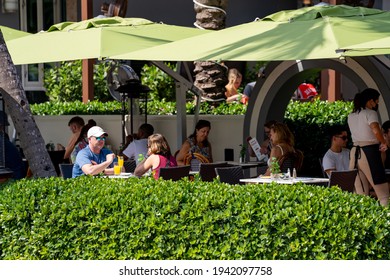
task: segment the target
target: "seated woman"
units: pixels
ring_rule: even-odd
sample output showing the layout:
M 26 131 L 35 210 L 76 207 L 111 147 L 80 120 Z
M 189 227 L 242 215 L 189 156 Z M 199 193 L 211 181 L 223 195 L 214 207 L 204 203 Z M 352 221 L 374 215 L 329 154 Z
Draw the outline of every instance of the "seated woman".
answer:
M 268 169 L 264 175 L 270 175 L 271 171 L 270 170 L 271 161 L 274 157 L 282 165 L 282 159 L 284 155 L 295 152 L 294 145 L 294 136 L 286 124 L 281 123 L 277 122 L 271 127 L 270 132 L 270 139 L 272 144 L 272 148 L 270 153 L 270 157 L 268 161 Z
M 226 98 L 226 102 L 242 101 L 241 100 L 241 95 L 238 91 L 239 86 L 240 87 L 242 80 L 242 75 L 237 69 L 233 68 L 229 70 L 228 77 L 228 84 L 225 86 L 226 90 L 225 94 Z
M 177 166 L 176 159 L 172 156 L 170 148 L 168 143 L 164 136 L 160 134 L 153 134 L 148 137 L 148 156 L 142 161 L 138 164 L 133 174 L 139 177 L 146 173 L 147 171 L 151 169 L 155 179 L 158 179 L 159 177 L 160 168 L 167 167 L 172 167 Z
M 213 161 L 212 156 L 211 144 L 208 140 L 208 136 L 211 128 L 210 122 L 206 120 L 199 120 L 196 125 L 193 133 L 186 139 L 176 157 L 178 165 L 184 165 L 188 164 L 185 161 L 187 157 L 191 156 L 195 153 L 197 153 L 204 157 L 206 161 L 210 163 Z
M 96 122 L 92 119 L 90 119 L 86 125 L 84 125 L 80 132 L 80 134 L 72 151 L 70 157 L 70 161 L 71 163 L 75 163 L 77 154 L 80 150 L 84 149 L 88 144 L 89 143 L 88 140 L 87 133 L 90 128 L 94 126 L 96 126 Z

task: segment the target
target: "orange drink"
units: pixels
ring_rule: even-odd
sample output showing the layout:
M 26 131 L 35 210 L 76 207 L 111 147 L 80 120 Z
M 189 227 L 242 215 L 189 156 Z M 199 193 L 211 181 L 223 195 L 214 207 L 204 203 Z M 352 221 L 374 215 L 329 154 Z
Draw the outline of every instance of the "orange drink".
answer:
M 119 164 L 118 163 L 114 163 L 114 175 L 120 175 L 121 171 L 121 168 L 123 167 L 119 166 Z
M 124 163 L 124 159 L 123 156 L 118 156 L 118 164 L 120 167 L 121 168 L 122 168 Z

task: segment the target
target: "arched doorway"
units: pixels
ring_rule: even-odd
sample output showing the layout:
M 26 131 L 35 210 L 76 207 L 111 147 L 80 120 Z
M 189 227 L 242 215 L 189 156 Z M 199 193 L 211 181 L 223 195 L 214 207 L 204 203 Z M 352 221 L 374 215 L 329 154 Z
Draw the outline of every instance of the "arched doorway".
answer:
M 383 63 L 384 57 L 361 57 L 349 58 L 349 57 L 344 60 L 329 59 L 298 61 L 288 61 L 272 62 L 267 65 L 266 71 L 266 77 L 257 81 L 249 101 L 248 107 L 244 122 L 244 130 L 243 141 L 249 136 L 254 136 L 262 142 L 264 133 L 263 126 L 266 121 L 274 119 L 282 121 L 288 104 L 294 91 L 297 87 L 313 69 L 332 69 L 340 73 L 351 81 L 356 87 L 358 91 L 368 87 L 376 88 L 382 93 L 379 110 L 379 115 L 382 120 L 389 120 L 390 94 L 390 84 L 387 78 L 390 74 L 390 69 Z

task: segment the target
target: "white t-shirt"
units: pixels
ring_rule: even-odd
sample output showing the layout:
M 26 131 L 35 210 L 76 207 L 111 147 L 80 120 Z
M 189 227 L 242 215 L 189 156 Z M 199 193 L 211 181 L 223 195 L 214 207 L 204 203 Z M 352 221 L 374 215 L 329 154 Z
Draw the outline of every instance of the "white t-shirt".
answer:
M 378 115 L 376 111 L 369 109 L 364 109 L 357 113 L 357 112 L 349 114 L 348 119 L 348 124 L 351 132 L 351 136 L 354 143 L 362 141 L 367 142 L 379 143 L 379 142 L 372 131 L 370 127 L 370 123 L 377 122 L 379 125 Z
M 139 162 L 138 163 L 139 154 L 141 154 L 145 157 L 147 153 L 148 149 L 147 147 L 148 141 L 147 139 L 140 139 L 138 140 L 133 140 L 127 147 L 123 152 L 124 156 L 125 155 L 130 159 L 135 159 L 137 166 Z
M 345 148 L 344 147 L 340 153 L 333 152 L 330 148 L 324 156 L 323 161 L 323 168 L 325 171 L 330 169 L 338 171 L 344 171 L 349 170 L 349 158 L 350 150 Z

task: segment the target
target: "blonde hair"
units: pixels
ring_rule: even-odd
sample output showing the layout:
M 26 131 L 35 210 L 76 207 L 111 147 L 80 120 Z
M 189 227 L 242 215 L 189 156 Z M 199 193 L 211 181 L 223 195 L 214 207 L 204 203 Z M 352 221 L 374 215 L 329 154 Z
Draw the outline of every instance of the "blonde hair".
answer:
M 233 68 L 229 70 L 228 75 L 228 81 L 231 82 L 229 81 L 233 79 L 234 80 L 238 78 L 241 78 L 242 80 L 242 74 L 235 68 Z
M 293 147 L 294 145 L 295 139 L 294 141 L 294 136 L 291 131 L 286 124 L 277 122 L 273 126 L 272 124 L 271 130 L 273 130 L 275 134 L 276 137 L 275 142 L 277 142 L 273 144 L 284 143 L 285 143 Z
M 158 154 L 167 157 L 171 156 L 171 151 L 168 143 L 164 136 L 160 134 L 152 134 L 152 135 L 148 137 L 148 147 L 150 150 L 150 154 Z

